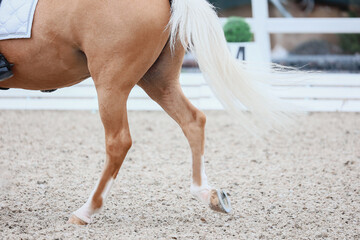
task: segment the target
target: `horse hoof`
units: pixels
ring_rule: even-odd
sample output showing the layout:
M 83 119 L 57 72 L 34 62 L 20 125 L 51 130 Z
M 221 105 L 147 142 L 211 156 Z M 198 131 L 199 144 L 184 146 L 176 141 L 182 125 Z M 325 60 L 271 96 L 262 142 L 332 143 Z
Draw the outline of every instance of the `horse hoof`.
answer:
M 215 211 L 223 213 L 230 213 L 231 211 L 231 204 L 229 199 L 226 193 L 222 190 L 213 190 L 215 189 L 211 190 L 210 203 L 210 208 Z
M 80 219 L 74 215 L 73 215 L 69 218 L 68 223 L 76 225 L 81 225 L 83 226 L 88 224 L 84 221 Z

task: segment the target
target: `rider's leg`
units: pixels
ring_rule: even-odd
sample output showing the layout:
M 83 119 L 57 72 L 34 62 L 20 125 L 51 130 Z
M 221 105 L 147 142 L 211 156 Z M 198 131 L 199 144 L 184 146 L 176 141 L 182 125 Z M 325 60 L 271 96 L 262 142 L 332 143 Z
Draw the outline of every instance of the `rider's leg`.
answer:
M 0 81 L 3 81 L 8 79 L 12 77 L 13 75 L 12 71 L 11 70 L 12 65 L 8 62 L 4 56 L 0 53 Z

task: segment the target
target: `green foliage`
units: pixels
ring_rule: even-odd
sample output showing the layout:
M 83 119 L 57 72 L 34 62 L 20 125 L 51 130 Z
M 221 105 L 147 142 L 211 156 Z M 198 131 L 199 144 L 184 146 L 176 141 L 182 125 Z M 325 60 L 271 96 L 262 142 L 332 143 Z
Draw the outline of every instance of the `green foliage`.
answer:
M 360 53 L 360 34 L 341 34 L 339 35 L 340 41 L 340 45 L 344 52 L 350 54 Z
M 340 45 L 342 49 L 345 53 L 352 54 L 360 53 L 360 34 L 339 34 Z M 354 12 L 350 11 L 349 13 L 349 17 L 359 17 L 360 15 L 358 11 Z M 359 1 L 357 4 L 360 4 L 360 0 L 356 0 Z
M 247 24 L 243 18 L 237 17 L 230 17 L 224 27 L 224 31 L 226 39 L 229 42 L 249 42 L 253 40 L 253 37 L 249 24 Z

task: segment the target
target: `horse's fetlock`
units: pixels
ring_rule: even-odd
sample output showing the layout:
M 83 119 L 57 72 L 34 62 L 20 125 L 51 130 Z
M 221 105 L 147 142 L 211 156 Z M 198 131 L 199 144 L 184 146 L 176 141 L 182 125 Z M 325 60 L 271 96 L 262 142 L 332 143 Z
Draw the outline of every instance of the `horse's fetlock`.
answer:
M 96 213 L 96 212 L 100 211 L 103 205 L 103 199 L 101 196 L 96 199 L 93 199 L 92 202 L 91 206 L 93 211 Z

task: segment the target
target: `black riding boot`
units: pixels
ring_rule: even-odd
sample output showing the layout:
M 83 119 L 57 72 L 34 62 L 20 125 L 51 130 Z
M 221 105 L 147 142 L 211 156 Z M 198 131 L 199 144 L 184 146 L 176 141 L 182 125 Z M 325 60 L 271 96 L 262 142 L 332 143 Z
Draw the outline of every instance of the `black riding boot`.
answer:
M 12 71 L 11 70 L 12 65 L 8 62 L 4 56 L 0 53 L 0 81 L 3 81 L 12 77 L 13 75 Z

